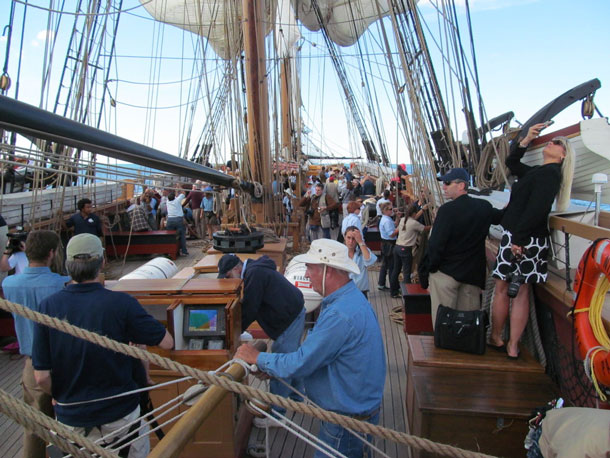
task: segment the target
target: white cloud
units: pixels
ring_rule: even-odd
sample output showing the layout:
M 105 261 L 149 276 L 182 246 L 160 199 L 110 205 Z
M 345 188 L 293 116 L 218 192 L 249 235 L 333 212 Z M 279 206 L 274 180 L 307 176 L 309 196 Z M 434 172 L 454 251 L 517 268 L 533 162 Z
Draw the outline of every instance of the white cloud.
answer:
M 37 33 L 36 38 L 39 41 L 44 41 L 48 38 L 50 40 L 52 40 L 54 36 L 54 32 L 50 30 L 42 30 Z
M 2 35 L 4 36 L 0 36 L 0 43 L 5 43 L 7 40 L 8 39 L 6 35 Z
M 33 41 L 32 39 L 31 44 L 34 47 L 38 47 L 39 45 L 38 41 L 34 40 Z

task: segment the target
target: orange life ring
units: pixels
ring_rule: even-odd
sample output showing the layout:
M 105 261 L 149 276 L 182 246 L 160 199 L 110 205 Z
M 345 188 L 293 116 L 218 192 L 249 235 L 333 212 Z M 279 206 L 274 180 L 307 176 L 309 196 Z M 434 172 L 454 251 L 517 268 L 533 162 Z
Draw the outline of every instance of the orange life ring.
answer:
M 601 345 L 595 336 L 589 318 L 589 308 L 600 276 L 604 275 L 610 279 L 610 239 L 600 239 L 588 248 L 579 263 L 575 280 L 575 289 L 577 293 L 574 305 L 574 320 L 577 344 L 582 360 L 589 356 L 597 381 L 606 386 L 610 386 L 610 351 L 591 351 Z

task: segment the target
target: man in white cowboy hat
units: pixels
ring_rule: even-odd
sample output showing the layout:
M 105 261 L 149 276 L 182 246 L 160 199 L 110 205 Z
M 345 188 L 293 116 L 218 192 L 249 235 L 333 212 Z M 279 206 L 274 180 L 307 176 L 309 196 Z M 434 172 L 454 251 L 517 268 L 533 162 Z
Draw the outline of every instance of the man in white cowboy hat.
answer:
M 307 264 L 306 276 L 310 279 L 313 289 L 324 297 L 319 318 L 298 351 L 292 353 L 278 354 L 259 352 L 248 344 L 239 347 L 235 356 L 251 364 L 256 364 L 260 370 L 276 377 L 303 377 L 307 397 L 322 408 L 375 424 L 378 422 L 386 371 L 383 343 L 377 318 L 370 304 L 349 277 L 350 273 L 359 273 L 359 268 L 349 256 L 346 245 L 328 239 L 313 240 L 308 252 L 294 259 Z M 322 421 L 318 438 L 348 457 L 363 457 L 364 445 L 342 426 Z M 315 456 L 325 456 L 317 452 Z

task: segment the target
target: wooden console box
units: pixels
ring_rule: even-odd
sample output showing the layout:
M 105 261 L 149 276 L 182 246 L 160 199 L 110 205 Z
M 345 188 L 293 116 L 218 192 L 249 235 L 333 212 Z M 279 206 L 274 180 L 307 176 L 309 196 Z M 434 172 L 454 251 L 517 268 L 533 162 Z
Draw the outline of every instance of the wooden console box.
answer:
M 531 356 L 523 354 L 519 361 L 509 361 L 504 354 L 489 349 L 485 355 L 473 355 L 434 348 L 433 337 L 409 335 L 409 358 L 407 370 L 406 409 L 410 433 L 442 443 L 503 457 L 524 457 L 523 442 L 528 431 L 527 421 L 531 416 L 532 410 L 545 404 L 557 395 L 554 386 L 539 364 Z M 413 457 L 426 457 L 431 455 L 413 450 Z

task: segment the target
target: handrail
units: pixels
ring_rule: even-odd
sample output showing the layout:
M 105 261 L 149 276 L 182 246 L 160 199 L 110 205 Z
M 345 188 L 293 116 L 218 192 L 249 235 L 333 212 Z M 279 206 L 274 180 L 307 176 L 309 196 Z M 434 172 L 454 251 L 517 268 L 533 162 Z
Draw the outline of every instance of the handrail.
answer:
M 603 227 L 576 221 L 560 216 L 554 216 L 549 217 L 549 227 L 552 229 L 558 230 L 580 237 L 593 241 L 599 238 L 610 238 L 610 229 Z

